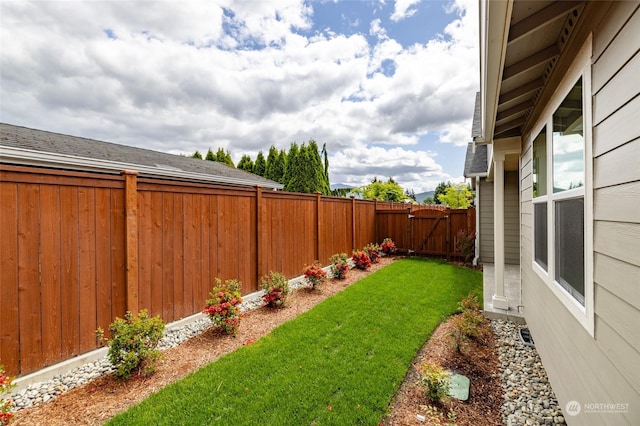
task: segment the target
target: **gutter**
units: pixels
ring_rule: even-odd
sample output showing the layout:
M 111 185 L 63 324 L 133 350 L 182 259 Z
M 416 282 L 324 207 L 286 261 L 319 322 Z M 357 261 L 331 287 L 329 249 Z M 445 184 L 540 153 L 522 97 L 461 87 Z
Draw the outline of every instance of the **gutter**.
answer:
M 118 174 L 123 170 L 135 170 L 142 176 L 161 178 L 173 178 L 186 181 L 213 183 L 250 187 L 259 186 L 275 190 L 282 190 L 284 186 L 278 183 L 258 182 L 247 179 L 241 179 L 209 174 L 183 171 L 179 169 L 159 166 L 151 166 L 83 157 L 4 146 L 0 145 L 0 163 L 73 170 L 103 173 L 114 173 Z

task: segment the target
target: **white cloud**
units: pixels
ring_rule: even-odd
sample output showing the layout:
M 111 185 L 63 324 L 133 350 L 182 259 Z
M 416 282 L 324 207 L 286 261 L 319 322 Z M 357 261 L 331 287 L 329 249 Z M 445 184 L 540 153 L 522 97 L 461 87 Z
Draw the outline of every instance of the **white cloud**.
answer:
M 477 89 L 477 18 L 474 1 L 456 2 L 451 6 L 453 22 L 444 29 L 442 37 L 405 48 L 387 35 L 379 20 L 373 20 L 368 31 L 379 40 L 374 45 L 362 34 L 309 33 L 313 18 L 312 5 L 299 0 L 268 2 L 238 2 L 227 0 L 213 4 L 206 2 L 47 2 L 9 1 L 0 3 L 0 33 L 2 77 L 0 110 L 3 122 L 179 153 L 223 147 L 238 157 L 274 146 L 282 148 L 311 139 L 327 143 L 332 157 L 332 177 L 336 182 L 364 184 L 374 176 L 393 178 L 420 191 L 450 177 L 437 162 L 437 146 L 417 147 L 420 137 L 428 133 L 440 135 L 440 142 L 461 145 L 469 140 L 474 94 Z M 396 9 L 408 14 L 415 2 L 397 2 Z M 394 64 L 394 73 L 382 73 L 383 62 Z M 395 159 L 384 167 L 378 159 Z
M 417 9 L 411 7 L 420 2 L 420 0 L 396 0 L 395 2 L 394 11 L 390 18 L 392 21 L 396 22 L 412 16 L 417 12 Z

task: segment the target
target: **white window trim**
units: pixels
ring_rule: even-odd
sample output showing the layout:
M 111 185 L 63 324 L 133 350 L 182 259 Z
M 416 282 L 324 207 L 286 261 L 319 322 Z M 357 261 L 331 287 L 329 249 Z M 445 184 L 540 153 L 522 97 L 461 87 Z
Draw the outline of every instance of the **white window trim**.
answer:
M 539 120 L 533 128 L 529 136 L 529 142 L 533 145 L 533 141 L 546 125 L 547 155 L 547 195 L 532 198 L 532 204 L 547 203 L 547 270 L 543 269 L 535 260 L 535 229 L 532 229 L 531 247 L 532 259 L 532 268 L 535 272 L 572 315 L 587 331 L 590 335 L 594 337 L 594 294 L 593 271 L 594 256 L 593 251 L 593 195 L 592 108 L 591 78 L 592 36 L 589 35 L 546 106 L 543 110 Z M 581 76 L 583 80 L 583 100 L 584 152 L 584 187 L 564 191 L 560 194 L 553 194 L 553 137 L 553 115 L 571 89 Z M 555 280 L 555 214 L 554 201 L 574 198 L 584 196 L 584 217 L 585 295 L 585 305 L 583 306 Z

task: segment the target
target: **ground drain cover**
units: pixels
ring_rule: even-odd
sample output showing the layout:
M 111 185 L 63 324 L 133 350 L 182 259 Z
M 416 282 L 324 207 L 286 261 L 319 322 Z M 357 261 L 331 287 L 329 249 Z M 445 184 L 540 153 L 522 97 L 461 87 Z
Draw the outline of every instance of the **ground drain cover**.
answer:
M 470 380 L 465 376 L 454 373 L 450 373 L 450 379 L 449 396 L 456 398 L 460 400 L 464 401 L 468 400 L 469 396 Z
M 535 344 L 528 328 L 520 328 L 519 333 L 520 337 L 525 346 L 529 346 L 530 347 L 535 348 Z

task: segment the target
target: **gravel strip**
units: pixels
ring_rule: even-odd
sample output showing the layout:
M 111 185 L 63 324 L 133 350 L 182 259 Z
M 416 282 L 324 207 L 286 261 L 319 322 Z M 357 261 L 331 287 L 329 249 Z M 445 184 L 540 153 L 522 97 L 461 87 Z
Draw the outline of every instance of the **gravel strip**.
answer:
M 501 365 L 504 394 L 504 402 L 501 410 L 504 423 L 509 426 L 524 425 L 565 425 L 565 420 L 563 414 L 548 379 L 540 358 L 535 348 L 525 345 L 520 336 L 519 329 L 526 326 L 503 320 L 491 320 L 492 328 L 498 344 L 499 360 Z

